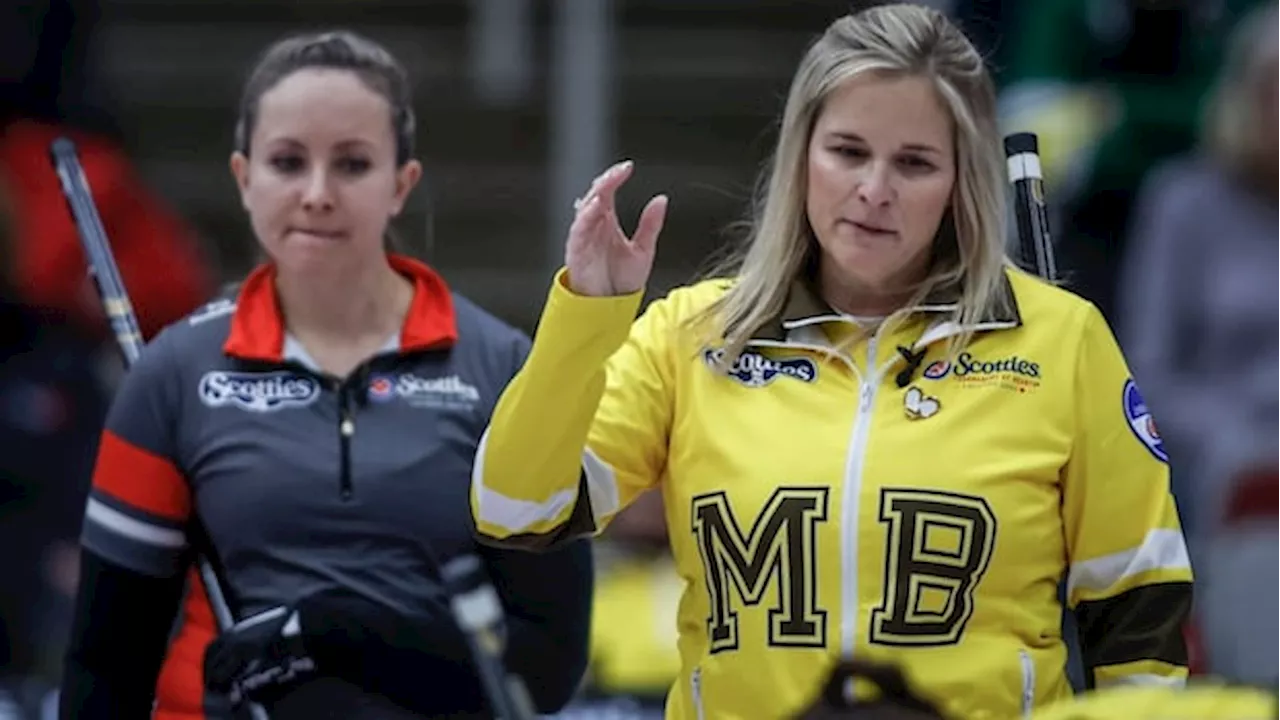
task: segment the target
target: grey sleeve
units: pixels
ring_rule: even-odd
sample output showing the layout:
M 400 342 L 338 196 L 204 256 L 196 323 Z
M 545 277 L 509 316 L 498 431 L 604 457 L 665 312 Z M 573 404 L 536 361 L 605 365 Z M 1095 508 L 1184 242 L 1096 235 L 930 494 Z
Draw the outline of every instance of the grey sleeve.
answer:
M 484 392 L 483 419 L 481 430 L 488 424 L 502 394 L 525 362 L 531 349 L 532 342 L 525 333 L 504 324 L 499 324 L 495 322 L 485 329 L 489 336 L 483 346 L 481 363 L 483 368 Z
M 175 438 L 178 413 L 177 367 L 172 358 L 172 336 L 166 332 L 154 339 L 126 375 L 111 404 L 101 438 L 86 506 L 81 538 L 84 549 L 116 565 L 149 577 L 171 577 L 179 574 L 185 565 L 188 543 L 186 529 L 192 507 L 189 486 L 177 463 Z
M 1147 394 L 1159 421 L 1175 434 L 1196 423 L 1196 399 L 1180 388 L 1187 374 L 1194 371 L 1195 341 L 1204 322 L 1197 297 L 1204 252 L 1211 239 L 1196 233 L 1197 188 L 1192 169 L 1180 164 L 1154 170 L 1142 187 L 1135 207 L 1134 218 L 1119 276 L 1118 333 L 1135 376 Z
M 511 353 L 511 367 L 510 374 L 507 379 L 508 383 L 523 366 L 531 350 L 532 343 L 528 336 L 521 332 L 517 332 L 512 339 L 510 351 Z

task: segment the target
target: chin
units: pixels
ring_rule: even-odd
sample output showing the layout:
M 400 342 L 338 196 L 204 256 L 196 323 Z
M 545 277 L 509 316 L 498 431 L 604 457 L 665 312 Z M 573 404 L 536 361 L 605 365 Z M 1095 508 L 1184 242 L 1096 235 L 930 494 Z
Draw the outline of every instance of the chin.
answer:
M 856 281 L 861 284 L 878 285 L 885 279 L 894 275 L 902 266 L 901 258 L 894 252 L 889 251 L 885 248 L 875 249 L 856 247 L 845 247 L 834 259 L 833 265 L 841 277 Z
M 270 254 L 273 261 L 278 267 L 290 271 L 321 272 L 330 272 L 351 264 L 350 249 L 333 243 L 319 243 L 307 241 L 299 242 L 286 241 L 271 249 Z
M 858 287 L 881 292 L 890 290 L 890 286 L 907 275 L 907 268 L 911 263 L 894 252 L 887 252 L 883 249 L 877 251 L 864 248 L 851 248 L 845 247 L 837 256 L 828 255 L 823 261 L 829 266 L 824 274 L 827 281 L 834 281 L 844 287 Z

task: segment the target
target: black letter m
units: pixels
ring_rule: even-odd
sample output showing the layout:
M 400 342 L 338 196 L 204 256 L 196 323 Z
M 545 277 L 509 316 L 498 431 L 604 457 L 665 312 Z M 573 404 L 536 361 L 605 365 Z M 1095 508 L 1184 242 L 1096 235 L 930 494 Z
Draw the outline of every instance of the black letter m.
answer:
M 738 616 L 733 596 L 748 607 L 760 604 L 772 579 L 776 578 L 777 598 L 769 612 L 768 642 L 772 646 L 799 647 L 824 647 L 826 640 L 826 611 L 817 608 L 816 523 L 826 520 L 828 488 L 777 488 L 745 536 L 722 490 L 692 499 L 692 527 L 704 565 L 710 605 L 708 624 L 710 653 L 738 648 Z

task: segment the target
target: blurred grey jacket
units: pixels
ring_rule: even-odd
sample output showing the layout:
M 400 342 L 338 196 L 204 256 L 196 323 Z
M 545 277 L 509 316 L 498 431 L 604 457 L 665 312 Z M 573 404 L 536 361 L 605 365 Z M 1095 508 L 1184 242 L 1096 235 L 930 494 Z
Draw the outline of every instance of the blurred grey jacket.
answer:
M 1120 336 L 1136 377 L 1140 379 L 1171 455 L 1172 479 L 1197 576 L 1197 617 L 1202 629 L 1209 672 L 1237 681 L 1272 685 L 1278 676 L 1277 655 L 1269 640 L 1277 634 L 1277 536 L 1274 500 L 1269 513 L 1242 521 L 1229 517 L 1225 510 L 1250 470 L 1276 465 L 1278 403 L 1277 296 L 1280 231 L 1276 204 L 1206 161 L 1181 160 L 1152 171 L 1139 198 L 1128 255 L 1120 277 Z M 1256 515 L 1268 511 L 1260 506 L 1249 511 Z
M 1130 242 L 1120 281 L 1119 337 L 1173 456 L 1175 491 L 1180 491 L 1181 511 L 1186 525 L 1216 524 L 1233 475 L 1257 462 L 1274 463 L 1277 454 L 1278 402 L 1277 292 L 1280 233 L 1276 205 L 1207 161 L 1188 158 L 1169 163 L 1150 172 L 1138 200 Z

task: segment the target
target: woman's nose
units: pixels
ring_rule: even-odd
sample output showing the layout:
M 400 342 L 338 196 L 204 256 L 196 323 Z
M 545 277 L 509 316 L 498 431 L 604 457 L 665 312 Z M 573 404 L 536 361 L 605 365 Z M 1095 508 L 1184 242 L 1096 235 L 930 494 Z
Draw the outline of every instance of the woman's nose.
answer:
M 857 193 L 860 200 L 872 206 L 880 206 L 888 204 L 893 198 L 894 191 L 892 186 L 890 169 L 886 163 L 877 162 L 866 165 L 858 182 Z
M 305 210 L 315 212 L 323 212 L 331 210 L 334 204 L 332 190 L 326 173 L 322 171 L 315 171 L 309 177 L 303 194 L 302 203 Z

